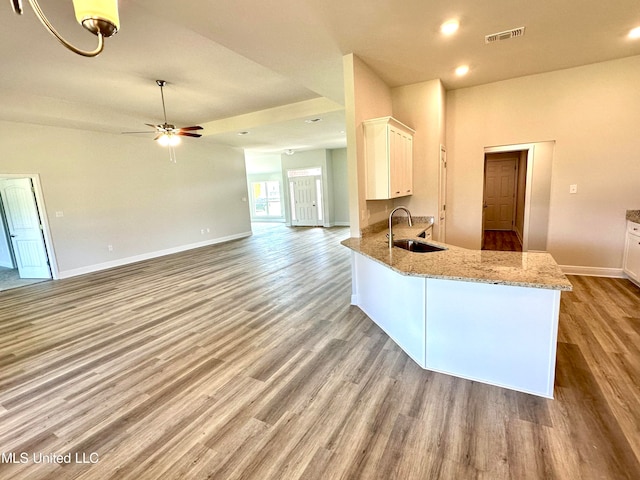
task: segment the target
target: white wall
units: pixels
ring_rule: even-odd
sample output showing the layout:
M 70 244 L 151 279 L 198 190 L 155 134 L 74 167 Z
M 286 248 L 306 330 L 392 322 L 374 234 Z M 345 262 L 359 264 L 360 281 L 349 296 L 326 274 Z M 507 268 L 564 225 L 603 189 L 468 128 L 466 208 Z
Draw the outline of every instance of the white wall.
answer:
M 167 151 L 148 138 L 144 138 L 6 122 L 0 122 L 0 140 L 3 146 L 0 174 L 39 174 L 60 276 L 67 276 L 154 255 L 251 234 L 247 196 L 246 177 L 243 152 L 235 149 L 210 144 L 203 141 L 186 139 L 176 150 L 178 164 L 169 163 Z M 114 245 L 110 253 L 106 245 Z M 64 212 L 59 218 L 54 212 Z
M 484 147 L 491 146 L 556 140 L 553 157 L 547 249 L 561 265 L 607 269 L 621 269 L 624 242 L 625 210 L 640 207 L 640 136 L 637 129 L 640 124 L 640 89 L 637 82 L 640 77 L 640 55 L 623 59 L 452 91 L 447 93 L 448 201 L 449 210 L 447 242 L 471 248 L 480 246 L 482 187 Z M 578 184 L 578 194 L 569 194 L 569 184 Z

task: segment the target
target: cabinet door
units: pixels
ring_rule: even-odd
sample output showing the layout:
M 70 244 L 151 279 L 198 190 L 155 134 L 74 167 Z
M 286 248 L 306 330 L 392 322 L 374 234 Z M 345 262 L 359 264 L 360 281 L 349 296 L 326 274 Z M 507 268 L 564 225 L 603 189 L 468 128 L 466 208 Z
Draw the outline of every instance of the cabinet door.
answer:
M 412 181 L 413 159 L 412 155 L 413 147 L 412 136 L 413 130 L 388 117 L 374 119 L 363 122 L 364 132 L 366 195 L 366 200 L 390 199 L 413 194 Z
M 404 166 L 403 171 L 403 189 L 404 195 L 411 195 L 413 192 L 413 145 L 412 136 L 405 133 L 403 140 L 403 162 Z
M 640 281 L 640 236 L 637 236 L 627 233 L 625 253 L 624 270 L 628 275 L 637 281 Z
M 412 139 L 410 135 L 400 130 L 390 127 L 389 129 L 390 151 L 390 198 L 400 197 L 412 194 Z
M 389 194 L 390 198 L 394 198 L 400 195 L 401 182 L 400 177 L 400 166 L 398 160 L 402 148 L 401 141 L 401 136 L 399 131 L 392 127 L 388 127 L 389 149 Z

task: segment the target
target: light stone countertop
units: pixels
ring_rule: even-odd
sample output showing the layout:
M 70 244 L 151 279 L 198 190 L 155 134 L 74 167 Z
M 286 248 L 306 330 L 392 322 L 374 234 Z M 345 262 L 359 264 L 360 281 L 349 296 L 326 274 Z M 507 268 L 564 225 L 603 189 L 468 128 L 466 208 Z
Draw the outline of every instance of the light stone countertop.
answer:
M 636 223 L 640 223 L 640 210 L 627 210 L 626 213 L 626 220 L 628 220 Z
M 451 280 L 486 283 L 568 291 L 573 287 L 551 255 L 547 253 L 536 253 L 504 252 L 472 250 L 432 241 L 426 241 L 416 236 L 431 226 L 430 222 L 410 226 L 398 224 L 393 229 L 395 240 L 407 238 L 445 247 L 447 250 L 437 252 L 421 253 L 412 252 L 396 247 L 388 249 L 387 229 L 375 233 L 363 234 L 362 238 L 349 238 L 340 243 L 345 246 L 392 269 L 401 274 Z

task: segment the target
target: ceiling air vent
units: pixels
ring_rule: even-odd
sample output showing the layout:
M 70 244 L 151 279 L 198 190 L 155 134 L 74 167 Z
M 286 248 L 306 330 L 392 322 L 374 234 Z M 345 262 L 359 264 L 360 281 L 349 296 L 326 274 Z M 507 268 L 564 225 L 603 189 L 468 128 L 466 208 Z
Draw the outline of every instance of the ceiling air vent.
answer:
M 525 27 L 519 27 L 513 29 L 488 35 L 485 36 L 485 44 L 488 44 L 503 40 L 507 40 L 509 39 L 523 36 L 525 32 Z

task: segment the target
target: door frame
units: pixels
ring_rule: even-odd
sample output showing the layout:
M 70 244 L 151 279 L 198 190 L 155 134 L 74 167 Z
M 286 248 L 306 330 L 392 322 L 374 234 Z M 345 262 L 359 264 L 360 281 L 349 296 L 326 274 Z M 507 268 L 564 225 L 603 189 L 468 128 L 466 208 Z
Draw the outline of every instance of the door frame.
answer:
M 438 199 L 438 221 L 437 230 L 438 228 L 437 237 L 439 242 L 446 243 L 446 192 L 447 170 L 447 166 L 446 147 L 441 144 L 440 147 L 439 172 Z
M 312 164 L 310 165 L 292 166 L 283 170 L 283 178 L 286 186 L 283 190 L 283 195 L 286 195 L 285 217 L 287 226 L 295 226 L 293 221 L 291 185 L 290 180 L 295 177 L 306 176 L 320 178 L 320 185 L 319 189 L 321 196 L 322 207 L 318 209 L 318 218 L 317 227 L 327 227 L 331 226 L 330 219 L 330 201 L 326 175 L 327 175 L 325 168 L 322 165 Z M 290 172 L 304 172 L 317 170 L 317 174 L 306 175 L 290 174 Z
M 485 159 L 487 154 L 496 153 L 505 153 L 527 151 L 527 168 L 525 184 L 525 194 L 522 248 L 523 252 L 528 251 L 530 225 L 531 203 L 531 183 L 533 179 L 533 163 L 535 144 L 520 144 L 489 147 L 484 148 Z M 484 217 L 481 226 L 481 238 L 484 239 Z M 484 187 L 485 177 L 483 173 L 483 203 L 481 207 L 484 211 Z M 517 183 L 517 175 L 516 180 Z M 515 208 L 514 213 L 515 216 Z
M 26 178 L 30 179 L 33 187 L 36 206 L 42 227 L 43 236 L 46 254 L 49 262 L 50 271 L 52 275 L 52 279 L 59 279 L 59 275 L 52 238 L 48 221 L 48 216 L 46 212 L 44 197 L 39 174 L 12 174 L 0 173 L 0 179 L 17 179 Z

